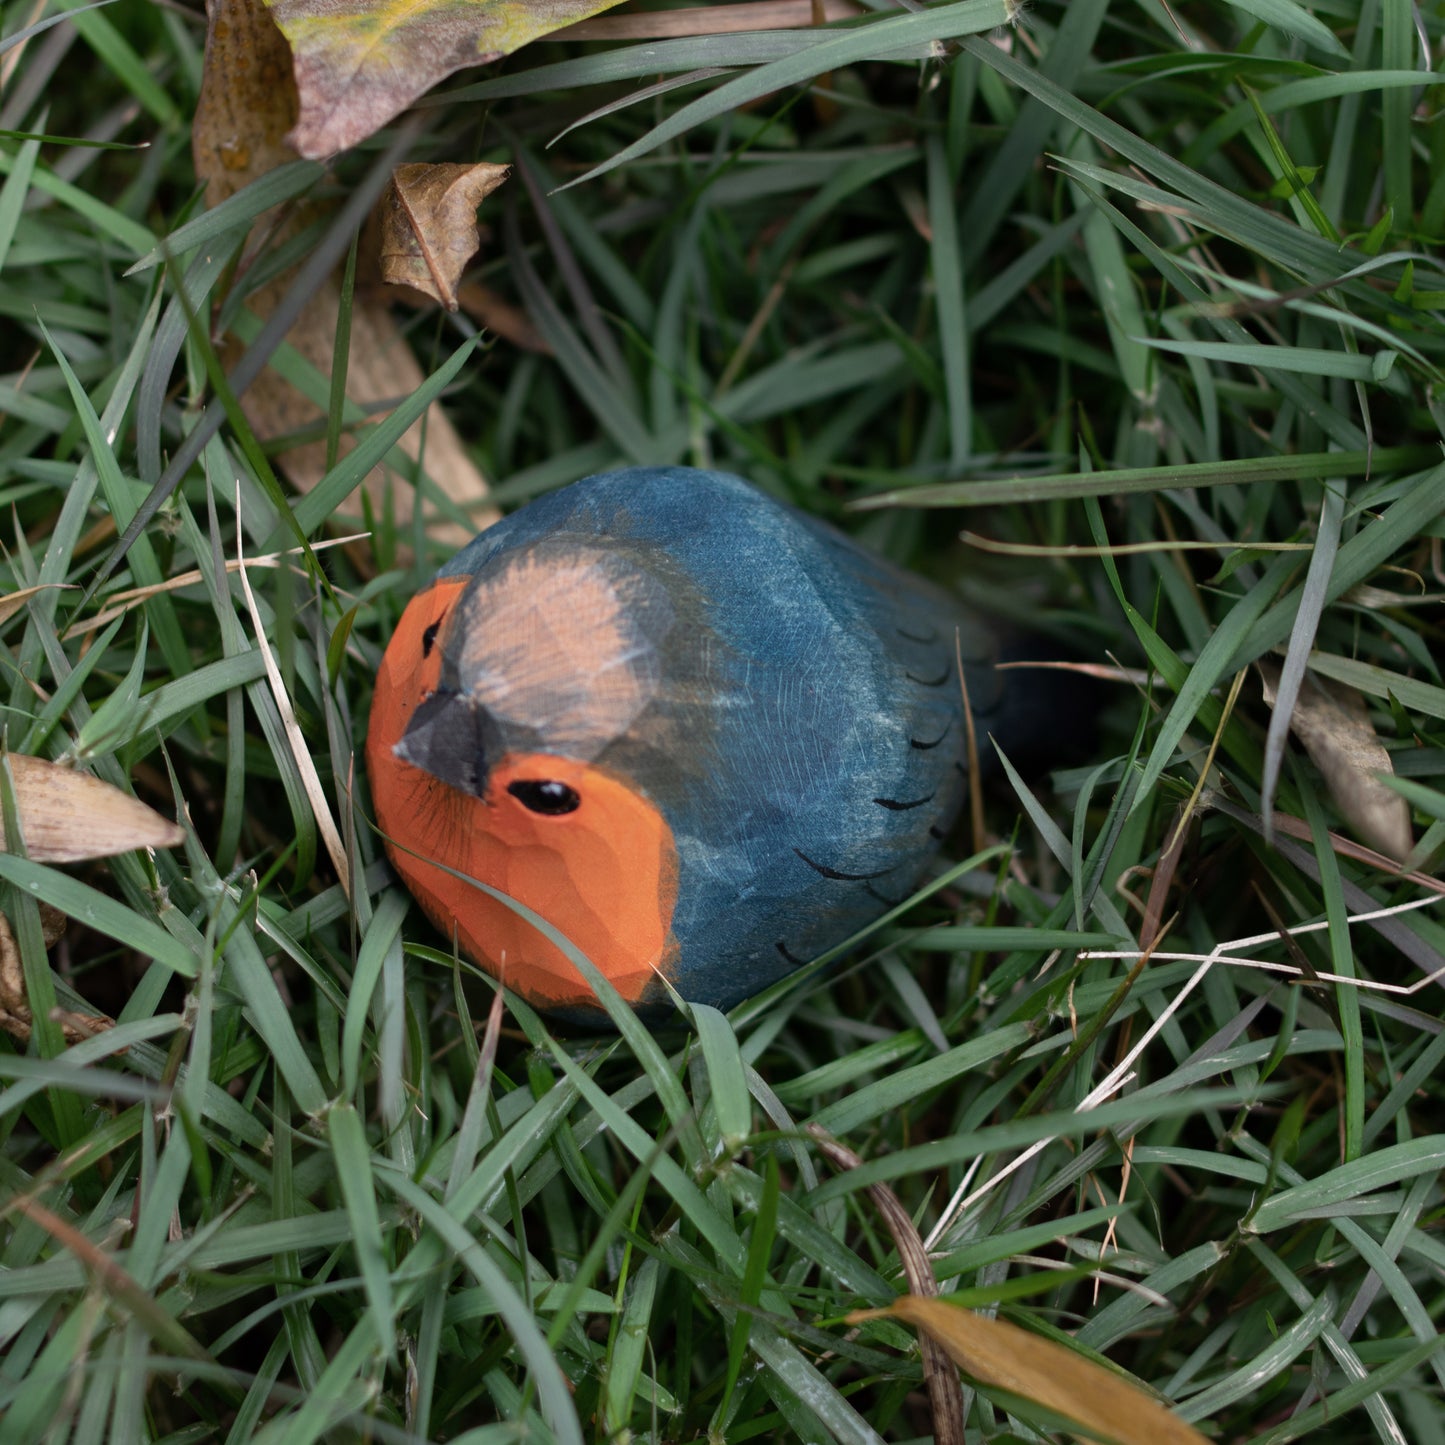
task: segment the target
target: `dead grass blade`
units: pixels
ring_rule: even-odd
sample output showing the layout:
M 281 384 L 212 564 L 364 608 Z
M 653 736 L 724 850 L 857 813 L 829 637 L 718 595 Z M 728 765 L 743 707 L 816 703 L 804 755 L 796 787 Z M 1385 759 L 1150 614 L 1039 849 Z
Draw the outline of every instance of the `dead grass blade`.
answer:
M 938 1445 L 963 1445 L 965 1438 L 964 1403 L 959 1379 L 940 1342 L 927 1334 L 920 1336 L 922 1366 L 933 1416 L 934 1438 Z M 923 1241 L 905 1207 L 884 1183 L 866 1185 L 866 1192 L 878 1210 L 896 1246 L 913 1297 L 927 1298 L 938 1295 L 938 1285 Z M 845 1171 L 860 1168 L 864 1160 L 815 1124 L 805 1126 L 821 1151 L 834 1167 Z
M 155 585 L 128 589 L 112 594 L 109 599 L 111 605 L 93 617 L 76 622 L 63 635 L 63 641 L 99 630 L 120 616 L 158 594 L 176 591 L 204 582 L 203 574 L 194 568 Z M 302 555 L 301 549 L 290 549 L 249 559 L 243 565 L 252 568 L 281 566 L 286 558 Z M 366 540 L 370 534 L 356 533 L 344 537 L 325 540 L 313 544 L 311 550 L 317 552 L 333 547 Z M 226 572 L 238 572 L 242 566 L 239 561 L 229 560 L 225 564 Z
M 265 630 L 248 576 L 245 557 L 238 555 L 239 574 L 267 677 L 299 775 L 311 806 L 318 828 L 338 876 L 339 885 L 347 899 L 351 898 L 351 882 L 349 861 L 308 746 L 299 726 L 276 661 L 265 635 Z M 238 494 L 236 503 L 239 514 L 240 499 Z
M 1157 1399 L 1122 1376 L 1059 1344 L 999 1319 L 987 1317 L 940 1299 L 906 1295 L 884 1310 L 859 1311 L 848 1317 L 851 1323 L 882 1317 L 902 1320 L 935 1341 L 964 1372 L 981 1382 L 1033 1402 L 1077 1425 L 1076 1438 L 1088 1442 L 1106 1441 L 1118 1445 L 1206 1445 L 1206 1437 L 1165 1408 Z
M 0 625 L 21 611 L 32 598 L 48 590 L 60 589 L 75 590 L 70 584 L 51 583 L 24 588 L 0 597 Z

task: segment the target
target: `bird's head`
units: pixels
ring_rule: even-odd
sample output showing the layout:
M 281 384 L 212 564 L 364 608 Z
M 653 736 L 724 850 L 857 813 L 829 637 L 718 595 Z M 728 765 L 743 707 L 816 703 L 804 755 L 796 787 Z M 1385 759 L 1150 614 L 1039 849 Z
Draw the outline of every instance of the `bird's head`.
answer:
M 543 543 L 492 560 L 477 576 L 444 576 L 408 605 L 379 672 L 366 755 L 378 817 L 394 862 L 438 926 L 526 995 L 553 1005 L 591 996 L 576 967 L 516 912 L 455 874 L 480 881 L 534 910 L 586 953 L 629 997 L 640 998 L 667 964 L 677 880 L 676 851 L 669 822 L 643 786 L 608 761 L 649 733 L 649 712 L 665 684 L 661 647 L 676 619 L 667 588 L 614 549 Z

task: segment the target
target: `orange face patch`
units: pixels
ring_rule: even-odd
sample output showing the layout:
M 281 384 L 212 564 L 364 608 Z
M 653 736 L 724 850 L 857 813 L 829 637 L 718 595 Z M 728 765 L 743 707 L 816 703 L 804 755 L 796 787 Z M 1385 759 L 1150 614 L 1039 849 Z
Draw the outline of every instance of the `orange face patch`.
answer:
M 670 973 L 675 946 L 669 935 L 679 876 L 671 831 L 657 809 L 623 780 L 582 762 L 550 755 L 514 754 L 490 762 L 485 798 L 470 797 L 395 756 L 393 750 L 416 709 L 440 682 L 441 649 L 423 642 L 457 600 L 468 579 L 444 579 L 410 603 L 387 650 L 378 676 L 366 751 L 373 801 L 391 860 L 432 921 L 467 954 L 525 997 L 543 1006 L 591 1002 L 593 992 L 561 951 L 508 906 L 445 870 L 449 868 L 490 885 L 537 913 L 578 947 L 630 1002 L 638 1002 L 660 974 Z M 569 797 L 577 799 L 570 811 L 537 811 L 547 796 Z

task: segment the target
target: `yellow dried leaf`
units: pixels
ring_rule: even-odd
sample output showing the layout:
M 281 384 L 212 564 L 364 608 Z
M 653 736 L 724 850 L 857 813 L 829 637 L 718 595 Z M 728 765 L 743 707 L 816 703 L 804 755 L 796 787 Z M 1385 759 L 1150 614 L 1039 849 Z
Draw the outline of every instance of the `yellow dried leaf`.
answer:
M 1085 1441 L 1103 1440 L 1125 1445 L 1206 1445 L 1206 1437 L 1165 1408 L 1156 1398 L 1112 1371 L 1067 1348 L 1001 1320 L 983 1316 L 942 1299 L 906 1295 L 884 1310 L 859 1312 L 849 1317 L 849 1323 L 886 1316 L 907 1322 L 940 1344 L 965 1373 L 980 1382 L 1033 1402 L 1077 1425 L 1076 1437 Z
M 175 847 L 185 840 L 183 830 L 144 804 L 102 780 L 39 758 L 11 754 L 8 759 L 14 781 L 18 815 L 27 853 L 33 859 L 44 862 L 74 862 L 110 856 L 141 848 Z M 0 849 L 5 847 L 3 826 L 0 822 Z
M 458 307 L 457 289 L 462 273 L 481 243 L 475 217 L 480 203 L 508 177 L 511 167 L 489 163 L 465 164 L 438 163 L 398 165 L 382 207 L 380 266 L 384 282 L 411 286 L 456 311 Z
M 320 160 L 357 144 L 401 112 L 434 84 L 456 71 L 510 54 L 544 35 L 608 8 L 619 0 L 265 0 L 292 48 L 302 113 L 289 139 L 300 155 Z

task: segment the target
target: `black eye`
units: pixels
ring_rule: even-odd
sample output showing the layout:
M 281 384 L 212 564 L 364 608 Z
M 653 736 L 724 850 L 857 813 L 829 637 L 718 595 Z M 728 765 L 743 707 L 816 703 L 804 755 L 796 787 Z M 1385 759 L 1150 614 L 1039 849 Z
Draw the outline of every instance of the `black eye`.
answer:
M 432 650 L 441 625 L 445 618 L 445 613 L 442 618 L 437 619 L 426 628 L 422 636 L 423 657 L 428 658 Z
M 561 782 L 551 780 L 541 781 L 526 780 L 510 783 L 508 792 L 515 797 L 529 810 L 542 815 L 555 816 L 571 813 L 580 806 L 581 798 L 573 788 Z

